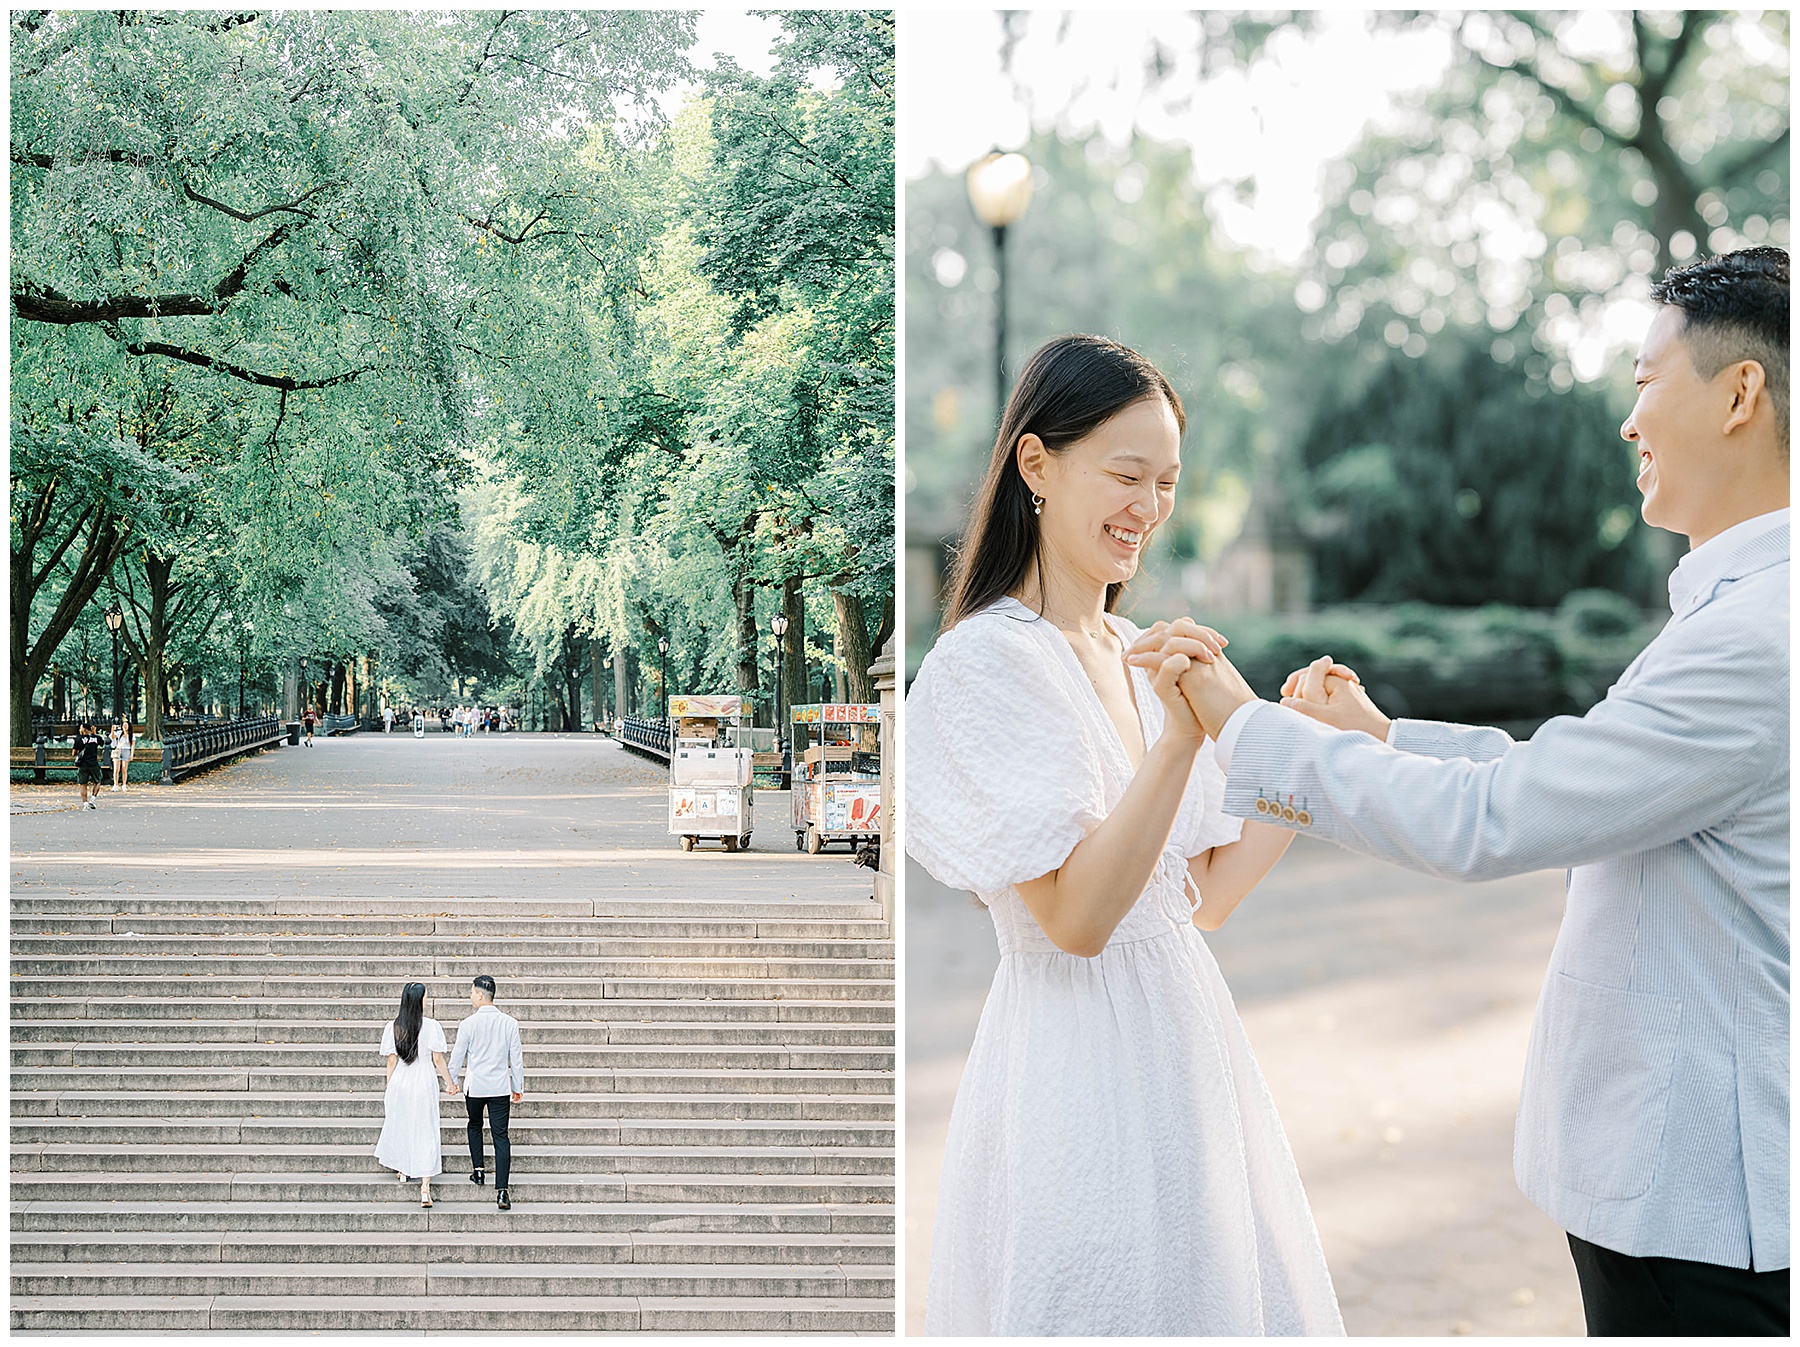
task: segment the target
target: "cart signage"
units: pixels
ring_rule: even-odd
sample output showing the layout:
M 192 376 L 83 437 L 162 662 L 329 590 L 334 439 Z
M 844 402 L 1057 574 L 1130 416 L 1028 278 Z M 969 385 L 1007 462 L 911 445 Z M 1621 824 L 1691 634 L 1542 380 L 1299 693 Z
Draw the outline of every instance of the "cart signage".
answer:
M 792 722 L 798 724 L 880 724 L 880 705 L 866 704 L 815 704 L 798 706 L 793 709 Z
M 741 696 L 718 696 L 681 695 L 669 697 L 669 713 L 671 718 L 736 717 L 743 714 L 743 700 Z

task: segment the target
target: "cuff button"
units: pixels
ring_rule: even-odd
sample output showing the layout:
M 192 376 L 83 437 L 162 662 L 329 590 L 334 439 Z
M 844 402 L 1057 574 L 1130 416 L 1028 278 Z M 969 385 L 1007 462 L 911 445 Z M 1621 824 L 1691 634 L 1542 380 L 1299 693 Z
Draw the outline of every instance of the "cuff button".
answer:
M 1281 817 L 1286 821 L 1292 822 L 1296 820 L 1296 812 L 1291 806 L 1287 806 L 1278 811 Z
M 1305 810 L 1296 812 L 1295 821 L 1303 826 L 1310 826 L 1312 819 L 1311 813 Z
M 1264 798 L 1259 797 L 1256 802 L 1256 809 L 1259 814 L 1266 814 L 1270 812 L 1270 802 Z

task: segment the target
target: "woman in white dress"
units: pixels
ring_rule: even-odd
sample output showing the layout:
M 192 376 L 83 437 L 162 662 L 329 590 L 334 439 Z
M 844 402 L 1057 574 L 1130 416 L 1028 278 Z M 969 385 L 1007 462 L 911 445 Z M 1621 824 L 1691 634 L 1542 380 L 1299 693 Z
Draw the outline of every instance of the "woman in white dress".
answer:
M 381 1164 L 397 1171 L 403 1184 L 412 1176 L 420 1177 L 421 1207 L 432 1207 L 431 1178 L 442 1172 L 438 1077 L 452 1096 L 459 1091 L 446 1066 L 447 1040 L 439 1022 L 422 1014 L 426 988 L 422 983 L 409 983 L 402 992 L 399 1015 L 385 1027 L 381 1049 L 387 1063 L 384 1121 L 374 1154 Z
M 1020 372 L 958 561 L 943 633 L 924 661 L 905 708 L 908 850 L 945 884 L 973 891 L 989 909 L 1003 952 L 954 1104 L 940 1186 L 927 1295 L 926 1332 L 941 1335 L 1340 1335 L 1344 1330 L 1312 1217 L 1271 1098 L 1202 930 L 1216 928 L 1278 859 L 1292 835 L 1222 815 L 1223 778 L 1176 683 L 1190 657 L 1125 656 L 1140 629 L 1110 611 L 1156 525 L 1170 515 L 1185 421 L 1180 401 L 1162 374 L 1134 351 L 1098 337 L 1053 340 Z M 1193 658 L 1211 660 L 1224 638 L 1183 619 Z

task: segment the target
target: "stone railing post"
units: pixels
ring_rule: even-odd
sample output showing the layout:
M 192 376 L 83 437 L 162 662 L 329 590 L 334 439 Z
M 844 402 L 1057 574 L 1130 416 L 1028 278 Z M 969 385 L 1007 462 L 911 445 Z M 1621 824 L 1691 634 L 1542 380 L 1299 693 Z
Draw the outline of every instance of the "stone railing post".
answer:
M 880 776 L 880 858 L 874 881 L 875 898 L 880 902 L 885 919 L 892 925 L 895 914 L 895 804 L 894 777 L 897 754 L 895 652 L 896 631 L 888 640 L 869 672 L 873 678 L 880 706 L 879 744 L 881 757 Z

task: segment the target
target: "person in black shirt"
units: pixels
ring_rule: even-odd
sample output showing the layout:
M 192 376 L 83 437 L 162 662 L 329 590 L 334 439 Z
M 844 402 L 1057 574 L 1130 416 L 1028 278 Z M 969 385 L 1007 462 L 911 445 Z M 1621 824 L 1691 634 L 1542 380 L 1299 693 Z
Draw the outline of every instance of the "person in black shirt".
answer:
M 89 718 L 84 719 L 73 741 L 82 809 L 97 809 L 97 798 L 102 781 L 102 770 L 99 751 L 105 742 Z

